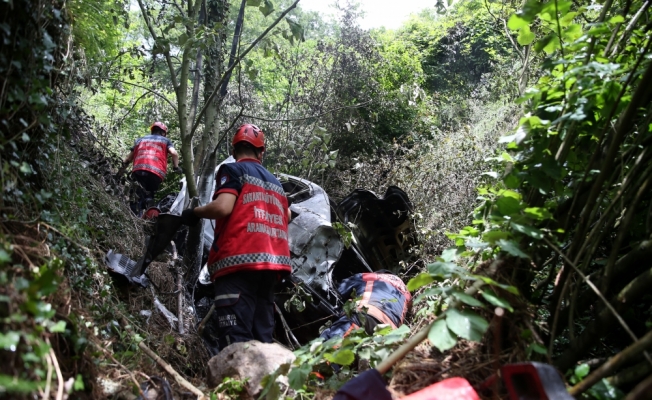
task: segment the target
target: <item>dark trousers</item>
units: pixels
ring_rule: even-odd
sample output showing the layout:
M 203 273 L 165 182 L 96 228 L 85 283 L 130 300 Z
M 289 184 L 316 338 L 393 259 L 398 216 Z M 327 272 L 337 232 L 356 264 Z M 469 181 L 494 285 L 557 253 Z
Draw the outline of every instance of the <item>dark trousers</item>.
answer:
M 131 175 L 132 179 L 139 183 L 141 185 L 135 187 L 137 201 L 131 204 L 132 211 L 137 215 L 140 215 L 140 212 L 154 205 L 154 195 L 159 188 L 162 182 L 161 178 L 155 174 L 144 170 L 133 171 Z
M 218 343 L 220 349 L 224 349 L 229 344 L 254 340 L 269 344 L 273 341 L 274 319 L 274 289 L 278 280 L 278 271 L 244 271 L 230 274 L 216 279 L 214 283 L 215 295 L 215 310 L 217 327 L 216 332 L 217 338 L 210 338 Z

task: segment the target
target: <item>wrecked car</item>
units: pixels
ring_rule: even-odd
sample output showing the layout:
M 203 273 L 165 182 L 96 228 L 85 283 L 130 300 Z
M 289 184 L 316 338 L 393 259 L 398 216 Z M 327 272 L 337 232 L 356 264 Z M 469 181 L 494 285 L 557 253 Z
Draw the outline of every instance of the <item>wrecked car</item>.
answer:
M 276 336 L 279 341 L 292 346 L 317 338 L 321 326 L 341 315 L 343 303 L 337 291 L 338 282 L 355 274 L 385 270 L 397 274 L 401 271 L 400 261 L 409 261 L 412 257 L 410 251 L 416 243 L 414 224 L 411 216 L 412 206 L 405 192 L 391 185 L 381 197 L 368 190 L 356 189 L 338 203 L 333 202 L 323 188 L 312 182 L 293 176 L 280 174 L 278 178 L 286 192 L 292 217 L 288 227 L 292 274 L 281 283 L 275 299 L 277 313 Z M 170 235 L 157 239 L 156 234 L 151 240 L 161 242 L 157 248 L 151 242 L 145 255 L 136 262 L 118 254 L 107 255 L 107 264 L 114 273 L 131 276 L 134 283 L 146 282 L 145 268 L 174 237 Z M 196 284 L 192 301 L 197 320 L 201 321 L 210 311 L 213 295 L 205 262 Z M 166 199 L 159 211 L 178 216 L 189 203 L 184 178 L 178 196 Z M 203 225 L 204 258 L 213 242 L 214 225 L 209 222 Z M 213 321 L 208 316 L 203 336 L 211 353 L 217 352 L 216 345 L 210 340 Z M 176 220 L 162 214 L 157 221 L 172 230 Z M 236 161 L 230 156 L 224 163 Z

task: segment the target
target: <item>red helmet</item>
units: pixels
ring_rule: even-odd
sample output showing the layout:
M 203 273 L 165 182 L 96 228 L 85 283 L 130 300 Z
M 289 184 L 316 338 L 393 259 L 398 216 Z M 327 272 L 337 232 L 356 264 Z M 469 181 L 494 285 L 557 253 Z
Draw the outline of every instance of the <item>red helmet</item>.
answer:
M 162 130 L 167 134 L 168 130 L 167 126 L 161 122 L 157 121 L 158 122 L 154 122 L 150 127 L 150 133 L 156 127 L 160 128 Z
M 265 148 L 264 134 L 262 130 L 255 125 L 251 124 L 244 124 L 238 128 L 238 129 L 232 140 L 232 145 L 234 146 L 238 143 L 243 141 L 247 142 L 251 144 L 257 148 Z

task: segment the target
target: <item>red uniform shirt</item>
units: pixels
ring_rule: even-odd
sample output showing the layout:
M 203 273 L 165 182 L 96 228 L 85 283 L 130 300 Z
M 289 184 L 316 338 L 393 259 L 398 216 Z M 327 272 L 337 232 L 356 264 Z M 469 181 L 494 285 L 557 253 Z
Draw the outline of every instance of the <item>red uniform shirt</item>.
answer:
M 224 164 L 217 173 L 217 187 L 214 197 L 222 193 L 230 193 L 237 196 L 233 210 L 229 216 L 216 221 L 214 240 L 208 259 L 208 269 L 212 280 L 224 275 L 238 271 L 275 270 L 282 272 L 291 272 L 288 238 L 288 205 L 284 190 L 279 181 L 255 159 L 242 159 L 236 163 Z
M 162 179 L 165 179 L 167 168 L 167 157 L 168 149 L 173 147 L 172 142 L 166 137 L 159 135 L 148 135 L 136 140 L 132 149 L 134 152 L 133 171 L 144 170 L 152 173 L 158 176 Z

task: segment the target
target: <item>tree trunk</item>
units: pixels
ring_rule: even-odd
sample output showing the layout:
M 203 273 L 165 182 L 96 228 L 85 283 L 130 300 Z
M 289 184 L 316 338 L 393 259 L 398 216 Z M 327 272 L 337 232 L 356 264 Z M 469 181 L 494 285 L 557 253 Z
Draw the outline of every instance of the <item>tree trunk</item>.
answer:
M 198 197 L 198 203 L 205 206 L 211 199 L 216 163 L 216 158 L 212 150 L 216 142 L 218 109 L 219 105 L 217 96 L 210 100 L 210 95 L 214 90 L 222 75 L 223 69 L 223 43 L 225 35 L 220 33 L 214 45 L 209 47 L 206 52 L 206 58 L 204 66 L 204 95 L 208 105 L 204 117 L 204 130 L 196 153 L 196 157 L 193 168 L 200 173 L 194 196 Z M 197 279 L 201 268 L 201 262 L 203 258 L 203 223 L 198 227 L 189 230 L 187 256 L 185 260 L 187 269 L 186 285 L 193 286 Z M 216 25 L 227 26 L 229 2 L 225 0 L 208 0 L 206 4 L 206 23 L 210 29 Z

